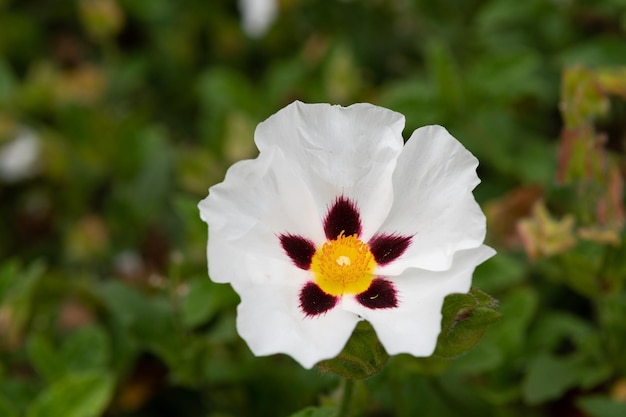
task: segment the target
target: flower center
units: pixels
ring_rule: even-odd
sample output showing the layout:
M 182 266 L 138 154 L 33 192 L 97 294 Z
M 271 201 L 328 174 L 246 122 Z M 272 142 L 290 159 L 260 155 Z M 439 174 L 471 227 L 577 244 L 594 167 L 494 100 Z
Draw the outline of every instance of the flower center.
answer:
M 310 269 L 313 273 L 316 284 L 326 293 L 333 296 L 340 296 L 346 294 L 357 295 L 368 289 L 371 283 L 376 262 L 367 244 L 358 239 L 356 234 L 345 237 L 342 231 L 337 239 L 328 241 L 318 248 L 312 258 Z

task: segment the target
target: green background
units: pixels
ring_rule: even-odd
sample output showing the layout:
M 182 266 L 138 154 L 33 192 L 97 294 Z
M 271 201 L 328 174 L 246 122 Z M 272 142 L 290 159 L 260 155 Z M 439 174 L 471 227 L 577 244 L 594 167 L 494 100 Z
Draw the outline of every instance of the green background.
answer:
M 278 18 L 260 38 L 244 34 L 236 1 L 98 0 L 64 1 L 0 0 L 0 151 L 28 132 L 37 138 L 39 150 L 37 166 L 23 178 L 0 178 L 0 415 L 9 417 L 288 416 L 333 416 L 341 389 L 339 376 L 303 369 L 287 356 L 254 357 L 233 327 L 238 299 L 229 286 L 212 284 L 206 273 L 206 228 L 195 207 L 233 162 L 257 155 L 252 139 L 255 125 L 294 100 L 338 103 L 371 102 L 403 113 L 407 120 L 405 137 L 422 124 L 442 124 L 479 158 L 482 183 L 474 193 L 488 215 L 488 242 L 499 254 L 478 269 L 473 284 L 499 301 L 500 317 L 468 353 L 429 358 L 393 357 L 381 373 L 355 385 L 353 416 L 513 416 L 614 417 L 626 415 L 626 248 L 623 242 L 623 182 L 626 127 L 626 2 L 622 0 L 405 0 L 280 0 Z

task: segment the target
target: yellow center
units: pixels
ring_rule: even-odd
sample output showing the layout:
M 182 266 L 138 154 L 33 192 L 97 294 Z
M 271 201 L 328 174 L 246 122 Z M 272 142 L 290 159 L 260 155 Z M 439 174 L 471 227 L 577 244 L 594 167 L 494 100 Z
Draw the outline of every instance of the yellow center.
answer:
M 373 278 L 373 273 L 376 263 L 367 245 L 357 238 L 356 234 L 346 237 L 342 232 L 336 240 L 328 241 L 316 250 L 311 263 L 311 268 L 316 284 L 325 292 L 330 295 L 339 296 L 346 294 L 356 295 L 368 289 Z

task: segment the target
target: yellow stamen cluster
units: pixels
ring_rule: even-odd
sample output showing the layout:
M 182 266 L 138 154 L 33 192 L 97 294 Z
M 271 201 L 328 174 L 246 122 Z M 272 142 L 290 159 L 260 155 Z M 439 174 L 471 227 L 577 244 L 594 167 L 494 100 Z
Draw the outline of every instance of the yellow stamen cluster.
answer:
M 346 294 L 356 295 L 368 289 L 373 278 L 373 274 L 376 264 L 367 244 L 358 239 L 356 235 L 344 236 L 343 231 L 335 240 L 329 241 L 317 249 L 312 259 L 311 268 L 316 283 L 326 293 L 335 296 L 340 296 Z

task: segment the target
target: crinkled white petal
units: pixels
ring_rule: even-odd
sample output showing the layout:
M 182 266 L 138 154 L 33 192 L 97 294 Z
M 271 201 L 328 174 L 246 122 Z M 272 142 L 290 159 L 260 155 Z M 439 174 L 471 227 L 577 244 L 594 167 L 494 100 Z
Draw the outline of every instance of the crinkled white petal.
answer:
M 483 245 L 477 248 L 459 251 L 455 254 L 449 270 L 440 272 L 412 269 L 408 269 L 398 276 L 390 277 L 398 293 L 399 306 L 395 308 L 374 310 L 364 307 L 353 298 L 344 298 L 343 308 L 361 316 L 370 322 L 376 331 L 378 337 L 389 354 L 408 353 L 419 357 L 432 355 L 441 329 L 441 310 L 445 296 L 454 293 L 466 293 L 469 289 L 475 267 L 496 253 L 492 248 Z
M 305 317 L 299 307 L 299 292 L 303 286 L 297 285 L 263 285 L 234 283 L 233 286 L 241 298 L 237 316 L 237 330 L 255 355 L 262 356 L 280 353 L 288 354 L 306 368 L 310 368 L 321 360 L 332 358 L 339 354 L 351 335 L 359 318 L 355 315 L 340 308 L 338 306 L 321 315 L 313 317 Z M 304 270 L 295 273 L 306 274 Z
M 398 157 L 403 147 L 402 131 L 404 127 L 404 116 L 384 108 L 368 104 L 355 104 L 348 107 L 334 106 L 326 104 L 309 104 L 294 102 L 259 124 L 255 133 L 255 141 L 262 154 L 276 147 L 282 150 L 294 171 L 299 171 L 314 197 L 318 212 L 325 214 L 330 204 L 341 194 L 353 199 L 358 205 L 363 223 L 363 238 L 368 239 L 376 231 L 387 215 L 393 199 L 392 177 Z
M 408 268 L 417 268 L 438 271 L 450 268 L 454 254 L 460 250 L 478 247 L 484 241 L 486 230 L 486 222 L 485 217 L 471 192 L 480 181 L 476 173 L 477 159 L 441 126 L 428 126 L 417 129 L 408 140 L 400 157 L 393 178 L 394 201 L 387 218 L 380 229 L 380 233 L 397 233 L 401 235 L 412 235 L 411 244 L 402 256 L 380 269 L 379 273 L 385 275 L 396 275 Z
M 235 280 L 277 281 L 289 279 L 285 274 L 276 271 L 291 270 L 293 266 L 280 245 L 279 238 L 280 233 L 297 234 L 319 243 L 325 240 L 320 217 L 307 186 L 297 173 L 290 170 L 280 149 L 274 148 L 262 153 L 254 160 L 242 161 L 233 165 L 228 171 L 224 182 L 212 187 L 207 198 L 201 201 L 199 205 L 201 218 L 209 225 L 209 241 L 208 245 L 209 275 L 217 282 L 231 282 Z
M 471 192 L 479 182 L 476 172 L 477 160 L 442 127 L 432 126 L 416 130 L 404 148 L 401 134 L 404 124 L 404 116 L 386 109 L 366 104 L 344 107 L 294 102 L 256 127 L 255 140 L 261 154 L 255 159 L 237 163 L 228 170 L 225 181 L 209 189 L 209 196 L 199 204 L 201 218 L 209 225 L 209 274 L 214 281 L 230 283 L 241 298 L 237 320 L 238 331 L 256 355 L 286 353 L 308 368 L 321 360 L 336 356 L 344 346 L 358 321 L 363 317 L 372 323 L 389 354 L 406 352 L 418 356 L 431 355 L 440 331 L 442 302 L 446 294 L 468 291 L 474 267 L 494 254 L 493 250 L 482 245 L 485 234 L 485 218 Z M 364 242 L 379 233 L 412 237 L 410 245 L 400 257 L 378 269 L 376 274 L 388 276 L 398 291 L 399 307 L 373 310 L 362 306 L 352 297 L 345 297 L 331 310 L 318 316 L 306 317 L 299 307 L 299 293 L 312 274 L 296 267 L 280 245 L 280 234 L 298 235 L 310 240 L 318 247 L 325 241 L 323 219 L 329 207 L 341 195 L 355 202 L 359 210 Z

